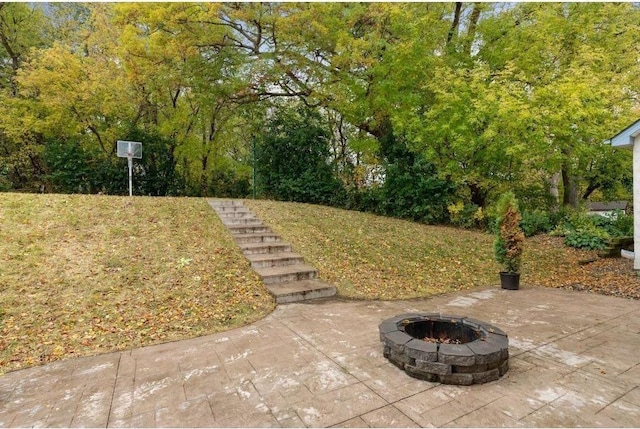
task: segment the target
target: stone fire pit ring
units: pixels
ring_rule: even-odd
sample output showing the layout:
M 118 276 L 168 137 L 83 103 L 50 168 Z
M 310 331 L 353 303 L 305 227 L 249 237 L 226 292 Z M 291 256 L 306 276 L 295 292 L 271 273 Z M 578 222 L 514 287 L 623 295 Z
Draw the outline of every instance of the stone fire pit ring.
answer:
M 467 317 L 446 315 L 435 313 L 409 313 L 399 315 L 383 321 L 379 326 L 380 338 L 384 347 L 384 356 L 391 362 L 412 377 L 428 381 L 446 384 L 467 385 L 483 383 L 497 380 L 508 371 L 508 335 L 498 328 L 482 321 Z M 453 337 L 461 344 L 428 342 L 422 338 L 435 334 Z

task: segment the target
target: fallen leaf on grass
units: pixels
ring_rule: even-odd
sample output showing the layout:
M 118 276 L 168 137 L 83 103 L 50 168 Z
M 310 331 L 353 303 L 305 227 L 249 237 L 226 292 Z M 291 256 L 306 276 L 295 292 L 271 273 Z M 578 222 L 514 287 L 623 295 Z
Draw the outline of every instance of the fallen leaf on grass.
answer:
M 6 287 L 0 297 L 0 373 L 73 356 L 84 356 L 186 338 L 221 331 L 259 319 L 274 308 L 273 300 L 256 275 L 251 270 L 227 231 L 217 221 L 216 215 L 204 199 L 172 198 L 73 196 L 22 194 L 0 194 L 1 221 L 0 230 L 0 255 L 14 254 L 27 237 L 42 250 L 3 265 L 2 282 Z M 238 300 L 227 299 L 236 291 L 242 291 Z M 131 230 L 135 230 L 136 245 L 132 245 Z M 20 222 L 26 217 L 32 218 L 28 226 Z M 215 310 L 221 315 L 217 318 L 212 316 Z M 192 275 L 183 275 L 187 267 Z M 153 228 L 161 223 L 162 229 Z

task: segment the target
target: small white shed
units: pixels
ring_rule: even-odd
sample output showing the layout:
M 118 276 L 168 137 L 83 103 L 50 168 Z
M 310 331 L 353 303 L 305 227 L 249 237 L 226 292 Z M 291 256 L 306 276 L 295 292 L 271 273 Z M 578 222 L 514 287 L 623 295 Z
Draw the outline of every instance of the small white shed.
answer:
M 634 270 L 640 270 L 640 119 L 623 130 L 607 141 L 613 147 L 627 148 L 633 151 L 633 196 L 634 218 Z
M 619 211 L 626 212 L 628 205 L 627 201 L 611 201 L 607 202 L 590 202 L 587 207 L 587 214 L 592 215 L 599 215 L 605 217 L 612 218 Z

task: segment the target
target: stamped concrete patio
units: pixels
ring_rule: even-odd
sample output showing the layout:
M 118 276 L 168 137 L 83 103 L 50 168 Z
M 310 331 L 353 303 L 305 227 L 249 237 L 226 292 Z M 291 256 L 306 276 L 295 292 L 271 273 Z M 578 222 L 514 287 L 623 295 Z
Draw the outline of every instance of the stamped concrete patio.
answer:
M 69 360 L 0 376 L 0 426 L 126 426 L 321 427 L 466 427 L 549 427 L 557 426 L 625 427 L 640 426 L 640 302 L 636 301 L 561 290 L 531 288 L 505 292 L 496 288 L 455 293 L 430 299 L 394 302 L 329 300 L 280 306 L 262 321 L 243 328 L 201 338 L 93 357 Z M 473 317 L 494 324 L 508 333 L 510 342 L 510 370 L 499 381 L 466 387 L 437 384 L 413 379 L 384 359 L 378 333 L 379 322 L 394 315 L 414 311 L 441 312 Z

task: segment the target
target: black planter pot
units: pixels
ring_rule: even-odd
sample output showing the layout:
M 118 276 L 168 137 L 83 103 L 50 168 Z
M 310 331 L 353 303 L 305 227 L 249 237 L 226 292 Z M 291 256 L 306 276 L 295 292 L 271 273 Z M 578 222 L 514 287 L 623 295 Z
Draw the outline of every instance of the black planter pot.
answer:
M 501 286 L 503 289 L 514 290 L 519 290 L 519 285 L 520 275 L 518 272 L 517 274 L 505 272 L 500 272 Z

